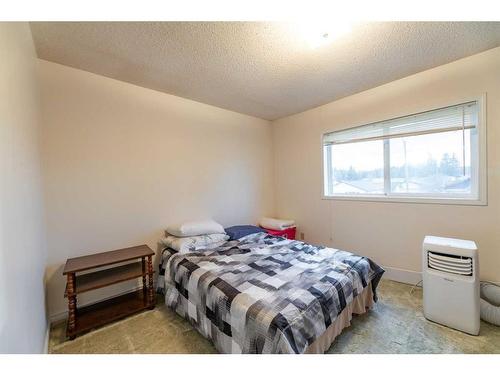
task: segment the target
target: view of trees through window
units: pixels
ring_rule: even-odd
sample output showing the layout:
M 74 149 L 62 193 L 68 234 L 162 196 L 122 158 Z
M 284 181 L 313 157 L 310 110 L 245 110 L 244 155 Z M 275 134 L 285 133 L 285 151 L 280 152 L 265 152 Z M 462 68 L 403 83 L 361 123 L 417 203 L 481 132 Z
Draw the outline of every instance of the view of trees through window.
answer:
M 441 161 L 439 162 L 432 158 L 429 158 L 425 164 L 413 165 L 408 165 L 408 171 L 411 176 L 422 177 L 439 174 L 447 176 L 457 177 L 462 175 L 463 170 L 457 157 L 455 154 L 450 155 L 446 152 L 442 157 Z M 357 170 L 351 165 L 348 170 L 340 169 L 334 169 L 334 175 L 336 180 L 341 181 L 353 181 L 363 179 L 382 178 L 385 171 L 381 168 L 372 170 Z M 398 167 L 391 167 L 390 170 L 391 177 L 396 178 L 405 178 L 407 170 L 404 165 Z
M 358 142 L 326 146 L 330 147 L 331 163 L 327 163 L 331 170 L 327 188 L 330 193 L 337 194 L 399 194 L 412 193 L 416 195 L 451 195 L 455 194 L 464 195 L 471 193 L 471 130 L 465 130 L 445 132 L 381 140 Z M 385 176 L 385 171 L 389 171 L 389 176 Z

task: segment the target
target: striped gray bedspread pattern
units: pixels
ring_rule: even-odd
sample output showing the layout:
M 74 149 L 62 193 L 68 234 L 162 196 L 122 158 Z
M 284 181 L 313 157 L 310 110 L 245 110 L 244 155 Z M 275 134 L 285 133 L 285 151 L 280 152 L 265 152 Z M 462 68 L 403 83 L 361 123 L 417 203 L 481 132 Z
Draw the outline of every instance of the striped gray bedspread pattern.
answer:
M 230 241 L 215 249 L 182 254 L 168 248 L 164 250 L 160 267 L 160 281 L 158 287 L 165 295 L 165 303 L 186 319 L 204 336 L 212 341 L 219 352 L 226 353 L 303 353 L 336 319 L 343 310 L 370 282 L 376 299 L 376 288 L 384 270 L 368 258 L 354 255 L 348 252 L 329 248 L 313 246 L 300 241 L 290 240 L 261 233 L 256 233 L 235 241 Z

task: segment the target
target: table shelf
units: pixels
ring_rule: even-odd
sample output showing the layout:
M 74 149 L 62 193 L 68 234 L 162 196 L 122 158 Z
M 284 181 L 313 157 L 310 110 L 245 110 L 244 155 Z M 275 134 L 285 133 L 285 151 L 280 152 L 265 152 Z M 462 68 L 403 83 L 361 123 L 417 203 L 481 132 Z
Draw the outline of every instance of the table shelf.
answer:
M 62 273 L 68 278 L 64 295 L 68 298 L 68 313 L 67 336 L 72 340 L 78 334 L 145 309 L 153 309 L 155 305 L 155 295 L 153 287 L 153 272 L 152 257 L 155 253 L 146 245 L 141 245 L 128 248 L 99 253 L 68 259 Z M 82 293 L 138 278 L 142 278 L 142 289 L 79 308 L 77 304 L 77 295 Z
M 83 333 L 107 323 L 117 320 L 143 310 L 149 307 L 147 295 L 143 290 L 133 292 L 129 293 L 87 306 L 82 307 L 77 309 L 76 315 L 77 317 L 75 329 L 72 333 L 73 335 Z
M 141 262 L 136 262 L 130 263 L 121 266 L 88 273 L 76 276 L 75 279 L 75 294 L 80 294 L 92 290 L 100 288 L 147 275 L 146 270 L 143 271 Z M 64 296 L 67 297 L 67 284 Z

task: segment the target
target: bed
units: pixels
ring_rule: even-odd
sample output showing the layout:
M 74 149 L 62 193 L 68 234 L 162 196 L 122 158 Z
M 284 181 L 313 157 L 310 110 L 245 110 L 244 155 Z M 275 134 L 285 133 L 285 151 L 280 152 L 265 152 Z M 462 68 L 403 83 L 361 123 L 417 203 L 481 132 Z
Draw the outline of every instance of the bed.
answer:
M 384 270 L 368 258 L 332 248 L 318 247 L 299 241 L 273 236 L 266 233 L 255 233 L 234 241 L 229 241 L 216 248 L 181 254 L 169 248 L 163 250 L 160 266 L 158 290 L 165 295 L 165 304 L 186 319 L 205 337 L 212 341 L 220 353 L 324 353 L 344 328 L 350 325 L 352 315 L 366 312 L 377 301 L 376 288 Z

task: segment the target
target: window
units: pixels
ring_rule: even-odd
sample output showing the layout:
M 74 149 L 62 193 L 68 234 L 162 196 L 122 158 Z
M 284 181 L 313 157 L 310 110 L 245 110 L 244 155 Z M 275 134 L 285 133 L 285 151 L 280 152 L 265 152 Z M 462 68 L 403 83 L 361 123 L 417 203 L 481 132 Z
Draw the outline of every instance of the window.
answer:
M 481 153 L 482 145 L 480 133 L 481 101 L 477 100 L 457 105 L 339 131 L 323 134 L 324 181 L 324 196 L 328 198 L 377 200 L 416 201 L 479 204 L 484 203 L 485 175 L 480 171 L 484 169 L 484 157 Z

